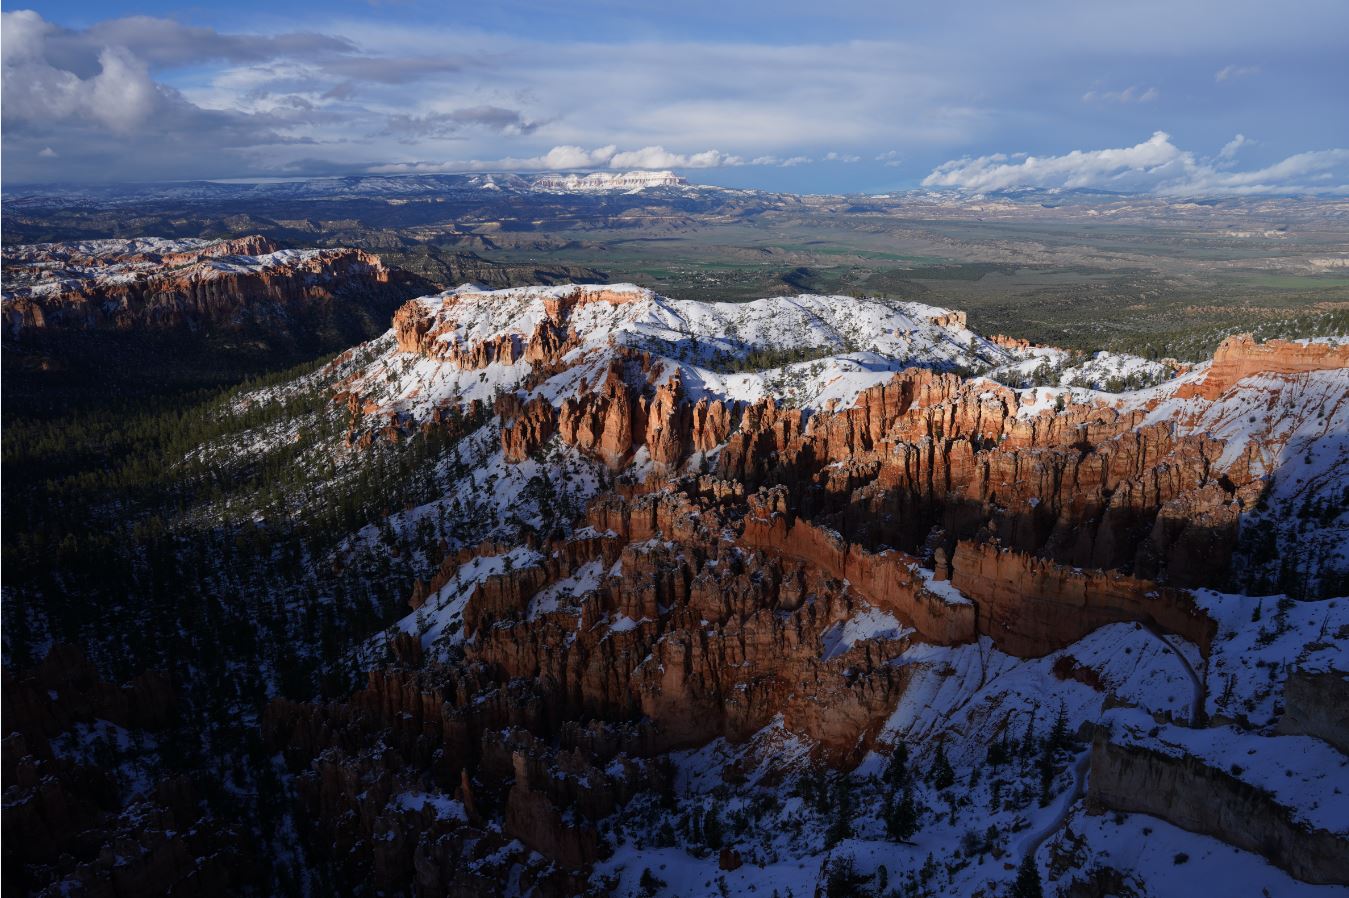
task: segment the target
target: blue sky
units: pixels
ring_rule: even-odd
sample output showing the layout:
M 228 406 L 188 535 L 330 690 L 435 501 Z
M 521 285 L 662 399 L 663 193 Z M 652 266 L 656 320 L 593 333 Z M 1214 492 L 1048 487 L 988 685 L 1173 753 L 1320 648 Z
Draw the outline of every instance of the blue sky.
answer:
M 1338 0 L 1182 0 L 900 3 L 690 2 L 679 3 L 372 0 L 340 3 L 125 4 L 114 1 L 11 5 L 4 14 L 3 147 L 5 184 L 60 180 L 93 181 L 422 171 L 673 168 L 697 181 L 803 192 L 876 191 L 923 186 L 976 190 L 1025 186 L 1086 187 L 1171 193 L 1349 192 L 1349 4 Z

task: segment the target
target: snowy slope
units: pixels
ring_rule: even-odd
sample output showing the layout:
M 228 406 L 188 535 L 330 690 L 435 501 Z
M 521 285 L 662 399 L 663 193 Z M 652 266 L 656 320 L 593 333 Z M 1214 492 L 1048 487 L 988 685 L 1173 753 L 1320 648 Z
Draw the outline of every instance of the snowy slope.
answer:
M 580 341 L 562 360 L 569 368 L 530 391 L 557 403 L 576 392 L 582 379 L 593 384 L 606 369 L 615 345 L 647 351 L 671 373 L 678 368 L 688 395 L 748 401 L 770 396 L 807 408 L 818 408 L 834 399 L 848 405 L 860 391 L 888 380 L 893 373 L 910 366 L 979 371 L 1015 360 L 1019 353 L 989 342 L 964 326 L 956 312 L 920 304 L 812 295 L 768 298 L 742 304 L 674 300 L 632 285 L 612 285 L 605 291 L 632 297 L 623 303 L 589 302 L 573 310 L 568 322 Z M 520 389 L 531 369 L 527 363 L 493 364 L 484 369 L 466 371 L 435 360 L 403 354 L 390 347 L 353 384 L 353 390 L 377 400 L 383 408 L 420 418 L 440 404 L 489 399 L 497 389 Z M 417 300 L 434 317 L 441 341 L 462 346 L 513 334 L 526 341 L 546 315 L 545 301 L 565 296 L 576 288 L 552 287 L 484 291 L 462 288 Z M 770 357 L 802 354 L 807 359 L 753 369 L 755 354 Z

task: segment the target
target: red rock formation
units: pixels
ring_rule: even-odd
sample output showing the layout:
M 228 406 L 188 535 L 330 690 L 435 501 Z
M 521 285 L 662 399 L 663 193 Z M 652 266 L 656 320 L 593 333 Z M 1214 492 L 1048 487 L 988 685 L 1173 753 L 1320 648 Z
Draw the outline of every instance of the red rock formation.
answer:
M 556 430 L 556 414 L 552 404 L 542 397 L 537 397 L 524 404 L 513 394 L 507 394 L 497 402 L 496 410 L 501 424 L 501 442 L 506 461 L 520 462 L 541 448 Z
M 733 424 L 732 408 L 721 400 L 709 400 L 703 396 L 692 408 L 690 441 L 695 452 L 707 453 L 719 446 L 727 440 L 732 430 Z
M 1173 421 L 1143 424 L 1148 412 L 1081 403 L 1027 414 L 1016 391 L 990 382 L 913 369 L 861 393 L 854 404 L 811 414 L 766 400 L 743 406 L 687 397 L 682 379 L 638 353 L 617 349 L 599 384 L 584 384 L 556 410 L 543 399 L 504 395 L 495 408 L 506 458 L 521 461 L 553 435 L 619 471 L 645 446 L 655 472 L 643 482 L 616 486 L 590 503 L 582 538 L 552 541 L 526 536 L 539 561 L 481 579 L 464 605 L 464 639 L 445 652 L 405 635 L 391 644 L 399 666 L 371 673 L 367 687 L 346 702 L 315 706 L 277 701 L 268 712 L 269 735 L 306 779 L 307 800 L 331 844 L 379 870 L 378 882 L 446 890 L 459 879 L 473 839 L 515 838 L 565 868 L 585 868 L 606 852 L 596 822 L 621 809 L 637 790 L 661 777 L 654 756 L 719 737 L 744 740 L 775 720 L 809 739 L 833 762 L 854 760 L 871 745 L 920 664 L 892 664 L 913 639 L 952 646 L 986 634 L 1003 650 L 1027 658 L 1058 650 L 1106 624 L 1133 621 L 1180 635 L 1207 653 L 1216 626 L 1177 585 L 1216 579 L 1226 565 L 1240 512 L 1261 488 L 1243 463 L 1217 470 L 1225 447 L 1205 435 L 1181 436 Z M 398 345 L 462 365 L 528 361 L 537 376 L 558 370 L 577 341 L 568 317 L 580 303 L 618 300 L 579 289 L 550 299 L 532 334 L 506 334 L 465 346 L 455 340 L 446 316 L 416 302 L 399 311 Z M 475 805 L 469 821 L 420 837 L 390 810 L 410 771 Z M 890 611 L 917 633 L 841 643 L 842 625 L 868 606 Z M 516 547 L 487 544 L 450 553 L 430 580 L 413 588 L 413 606 L 434 598 L 466 562 Z M 1054 673 L 1103 689 L 1099 675 L 1065 657 Z M 690 456 L 719 448 L 716 474 L 688 474 Z M 586 568 L 590 587 L 576 596 L 549 589 Z M 928 580 L 918 558 L 934 560 L 940 575 Z M 374 847 L 392 832 L 391 849 Z
M 658 470 L 672 470 L 678 468 L 692 448 L 693 424 L 692 407 L 685 397 L 680 377 L 677 372 L 659 387 L 652 398 L 642 400 L 642 414 L 646 422 L 644 442 Z
M 975 636 L 975 607 L 968 603 L 953 602 L 926 589 L 920 576 L 916 572 L 917 560 L 898 551 L 872 553 L 857 545 L 849 545 L 837 534 L 800 519 L 790 522 L 784 514 L 756 509 L 752 499 L 750 516 L 745 521 L 742 540 L 746 545 L 777 552 L 798 559 L 838 580 L 845 580 L 872 605 L 894 613 L 903 621 L 915 627 L 925 640 L 946 645 L 972 641 Z
M 558 431 L 562 439 L 585 453 L 597 457 L 613 470 L 625 466 L 637 445 L 638 435 L 644 433 L 646 428 L 645 411 L 637 390 L 624 379 L 624 365 L 620 360 L 611 367 L 604 382 L 595 390 L 583 390 L 580 397 L 568 397 L 563 403 L 558 415 Z
M 930 319 L 933 324 L 939 327 L 958 328 L 965 328 L 967 325 L 967 314 L 963 311 L 949 311 L 941 315 L 935 316 Z
M 393 323 L 398 348 L 402 351 L 418 354 L 448 362 L 464 369 L 479 369 L 493 363 L 513 364 L 522 359 L 537 363 L 553 363 L 576 343 L 576 334 L 568 327 L 568 318 L 576 308 L 591 303 L 625 304 L 641 298 L 644 294 L 601 287 L 577 286 L 542 301 L 546 317 L 531 334 L 501 333 L 484 340 L 463 343 L 455 335 L 459 327 L 457 310 L 468 305 L 469 294 L 451 294 L 438 299 L 430 297 L 408 302 L 396 311 Z
M 1015 350 L 1022 350 L 1030 348 L 1033 344 L 1029 341 L 1021 338 L 1016 338 L 1001 334 L 996 334 L 989 337 L 989 341 L 998 346 L 1003 348 Z
M 359 250 L 337 249 L 273 256 L 276 247 L 264 238 L 254 237 L 214 244 L 195 250 L 152 257 L 141 254 L 94 259 L 77 257 L 57 263 L 79 266 L 78 275 L 33 286 L 8 284 L 4 307 L 6 324 L 11 333 L 18 335 L 26 329 L 121 330 L 160 329 L 235 330 L 247 324 L 276 326 L 289 317 L 319 312 L 340 293 L 392 299 L 402 290 L 378 257 Z M 9 280 L 25 271 L 22 265 L 7 264 Z M 264 255 L 242 255 L 253 249 Z
M 1217 349 L 1209 370 L 1198 384 L 1184 384 L 1176 395 L 1180 398 L 1200 397 L 1211 400 L 1218 398 L 1240 379 L 1258 374 L 1294 374 L 1349 367 L 1349 344 L 1301 343 L 1279 340 L 1257 343 L 1250 334 L 1227 337 Z
M 952 585 L 977 604 L 979 632 L 992 638 L 1002 650 L 1023 657 L 1040 656 L 1075 642 L 1096 629 L 1107 624 L 1130 621 L 1151 625 L 1186 638 L 1207 655 L 1217 624 L 1197 607 L 1190 593 L 1163 587 L 1113 572 L 1079 570 L 987 543 L 960 542 L 952 562 Z

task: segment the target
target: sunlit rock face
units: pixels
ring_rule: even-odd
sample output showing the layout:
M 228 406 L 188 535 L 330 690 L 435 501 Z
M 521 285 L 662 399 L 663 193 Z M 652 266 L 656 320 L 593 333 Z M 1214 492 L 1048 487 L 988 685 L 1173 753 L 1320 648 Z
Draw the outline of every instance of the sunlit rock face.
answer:
M 625 883 L 656 862 L 642 826 L 654 794 L 690 794 L 711 750 L 734 760 L 713 779 L 738 784 L 741 770 L 784 784 L 822 766 L 875 773 L 901 740 L 924 768 L 940 753 L 975 783 L 991 742 L 1047 728 L 1060 705 L 1066 730 L 1094 725 L 1097 747 L 1053 767 L 1042 804 L 1080 849 L 1061 859 L 1063 885 L 1102 881 L 1111 835 L 1096 834 L 1081 808 L 1105 806 L 1148 813 L 1263 855 L 1292 881 L 1335 881 L 1334 830 L 1319 834 L 1215 773 L 1217 759 L 1176 764 L 1127 734 L 1135 713 L 1201 733 L 1232 727 L 1237 739 L 1272 739 L 1277 719 L 1234 710 L 1256 686 L 1231 668 L 1252 631 L 1253 600 L 1199 588 L 1226 584 L 1245 521 L 1289 465 L 1324 459 L 1304 487 L 1326 497 L 1342 488 L 1349 379 L 1345 344 L 1224 342 L 1215 362 L 1179 368 L 1155 386 L 1120 394 L 1071 387 L 1010 388 L 978 374 L 1013 369 L 1057 350 L 971 332 L 962 313 L 918 305 L 802 295 L 734 306 L 672 300 L 630 285 L 454 291 L 406 303 L 373 361 L 341 372 L 353 432 L 413 434 L 447 414 L 487 422 L 475 483 L 495 482 L 499 508 L 518 512 L 517 483 L 570 479 L 582 504 L 565 532 L 522 532 L 455 547 L 410 596 L 413 609 L 387 644 L 395 659 L 346 703 L 274 705 L 267 731 L 305 781 L 306 806 L 334 839 L 350 819 L 388 820 L 352 842 L 365 877 L 383 887 L 462 888 L 468 881 L 455 863 L 521 874 L 535 894 L 568 894 L 613 875 Z M 1312 615 L 1349 625 L 1343 601 L 1330 599 L 1263 638 L 1264 650 L 1302 658 L 1307 670 L 1288 675 L 1287 732 L 1332 742 L 1340 730 L 1305 685 L 1345 667 L 1341 649 L 1315 640 Z M 710 864 L 745 887 L 756 883 L 753 862 L 819 856 L 823 828 L 771 847 L 741 844 L 708 854 Z M 415 776 L 429 776 L 454 813 L 436 817 L 438 864 L 426 864 L 430 839 L 408 830 L 398 792 Z M 334 763 L 364 784 L 373 733 L 397 747 L 388 794 L 328 787 Z M 1270 817 L 1265 844 L 1252 846 L 1218 823 L 1239 807 Z M 1174 778 L 1178 797 L 1168 804 L 1129 799 L 1150 776 Z M 981 787 L 968 787 L 982 826 L 1002 813 Z M 938 893 L 963 894 L 988 881 L 955 872 Z M 373 835 L 394 826 L 397 861 Z

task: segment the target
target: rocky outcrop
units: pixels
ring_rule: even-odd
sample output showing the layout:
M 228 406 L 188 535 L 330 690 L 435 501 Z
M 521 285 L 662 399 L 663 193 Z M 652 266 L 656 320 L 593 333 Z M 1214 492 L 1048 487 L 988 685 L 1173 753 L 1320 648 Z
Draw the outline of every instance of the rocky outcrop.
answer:
M 855 544 L 849 545 L 837 534 L 800 519 L 791 522 L 781 510 L 770 510 L 774 500 L 783 503 L 785 491 L 779 490 L 776 495 L 769 493 L 751 499 L 751 511 L 745 522 L 741 541 L 746 545 L 775 552 L 804 562 L 836 579 L 849 581 L 852 588 L 872 605 L 894 613 L 902 620 L 915 627 L 924 640 L 950 646 L 975 639 L 975 610 L 973 605 L 963 600 L 956 601 L 928 590 L 917 572 L 918 560 L 895 550 L 874 554 Z
M 540 449 L 556 430 L 556 418 L 554 407 L 544 397 L 536 397 L 527 403 L 521 402 L 515 394 L 504 394 L 496 404 L 496 412 L 501 424 L 501 442 L 506 461 L 520 462 Z
M 1141 426 L 1143 411 L 1123 413 L 1104 405 L 1071 405 L 1025 417 L 1015 390 L 914 369 L 861 393 L 852 407 L 809 416 L 765 402 L 749 407 L 719 458 L 723 476 L 753 484 L 782 484 L 790 490 L 789 502 L 863 546 L 887 545 L 917 553 L 934 527 L 945 533 L 943 548 L 951 554 L 957 540 L 991 532 L 1007 546 L 1077 566 L 1134 571 L 1181 586 L 1213 581 L 1221 577 L 1235 543 L 1240 511 L 1259 496 L 1260 484 L 1244 468 L 1216 471 L 1223 444 L 1202 435 L 1178 436 L 1172 423 Z
M 1181 398 L 1200 397 L 1211 400 L 1219 397 L 1241 379 L 1258 374 L 1294 374 L 1349 367 L 1349 343 L 1334 344 L 1311 342 L 1304 343 L 1279 340 L 1258 343 L 1249 333 L 1226 338 L 1217 349 L 1210 367 L 1200 382 L 1182 386 L 1176 395 Z
M 1001 650 L 1024 657 L 1041 656 L 1075 642 L 1101 626 L 1121 622 L 1140 622 L 1182 636 L 1207 655 L 1217 624 L 1197 607 L 1190 593 L 1163 587 L 1114 572 L 1080 570 L 995 545 L 961 540 L 952 559 L 952 585 L 977 605 L 978 632 L 991 637 Z
M 1307 735 L 1322 739 L 1349 755 L 1349 674 L 1333 670 L 1315 672 L 1295 669 L 1289 672 L 1284 685 L 1284 713 L 1277 724 L 1279 733 Z
M 14 337 L 30 330 L 76 330 L 234 332 L 252 328 L 288 329 L 314 318 L 330 319 L 342 313 L 334 304 L 359 309 L 361 314 L 383 317 L 415 286 L 409 277 L 386 268 L 378 257 L 356 249 L 281 250 L 263 237 L 249 237 L 160 254 L 135 253 L 91 256 L 50 248 L 44 253 L 6 253 L 5 330 Z
M 576 334 L 569 326 L 569 318 L 576 309 L 592 303 L 620 305 L 634 301 L 644 295 L 641 291 L 619 290 L 598 286 L 575 286 L 559 289 L 542 301 L 544 316 L 531 333 L 501 332 L 481 339 L 465 340 L 459 337 L 461 326 L 459 310 L 467 305 L 464 293 L 451 293 L 413 300 L 403 305 L 394 313 L 393 326 L 399 350 L 447 362 L 463 369 L 480 369 L 494 363 L 512 365 L 522 360 L 537 364 L 551 363 L 578 344 Z
M 702 376 L 670 360 L 576 330 L 614 310 L 587 304 L 629 302 L 639 291 L 577 288 L 529 295 L 449 294 L 408 303 L 394 321 L 398 348 L 465 369 L 517 365 L 515 390 L 500 392 L 493 408 L 506 461 L 533 459 L 554 438 L 619 475 L 589 505 L 573 539 L 543 539 L 539 534 L 447 552 L 438 570 L 413 588 L 411 604 L 427 618 L 454 605 L 460 617 L 389 640 L 395 664 L 371 673 L 366 687 L 345 701 L 313 704 L 278 701 L 268 710 L 268 736 L 304 782 L 301 792 L 319 838 L 385 889 L 470 890 L 465 868 L 513 839 L 567 875 L 580 876 L 608 853 L 602 824 L 642 790 L 662 788 L 661 755 L 721 738 L 741 743 L 775 723 L 811 744 L 817 758 L 845 766 L 866 754 L 926 660 L 917 651 L 894 663 L 915 641 L 954 646 L 986 637 L 1011 655 L 1039 658 L 1106 626 L 1128 621 L 1178 635 L 1208 654 L 1217 627 L 1182 587 L 1223 579 L 1241 516 L 1264 488 L 1249 462 L 1197 428 L 1151 416 L 1143 402 L 1026 404 L 1032 395 L 979 379 L 913 368 L 861 392 L 852 404 L 797 409 L 769 397 L 750 403 L 692 395 Z M 1065 654 L 1051 671 L 1116 701 L 1108 673 Z M 457 803 L 454 820 L 407 817 L 402 797 L 420 790 Z M 1287 720 L 1323 730 L 1325 713 L 1304 702 Z M 1230 815 L 1248 797 L 1238 791 L 1198 814 Z M 719 859 L 728 870 L 747 861 L 732 852 Z M 964 317 L 951 314 L 937 324 L 963 328 Z M 375 415 L 353 394 L 353 414 Z
M 1104 808 L 1153 815 L 1188 830 L 1208 834 L 1248 851 L 1255 852 L 1305 882 L 1349 884 L 1349 838 L 1346 834 L 1311 828 L 1295 818 L 1292 810 L 1276 801 L 1272 795 L 1192 756 L 1177 757 L 1137 745 L 1121 745 L 1098 734 L 1092 745 L 1087 800 Z
M 629 384 L 625 376 L 625 363 L 617 362 L 609 370 L 603 383 L 590 390 L 582 389 L 579 397 L 568 397 L 562 404 L 558 417 L 558 431 L 562 440 L 576 447 L 584 453 L 597 457 L 613 470 L 627 465 L 638 442 L 638 436 L 646 432 L 646 408 L 639 400 L 639 391 Z

